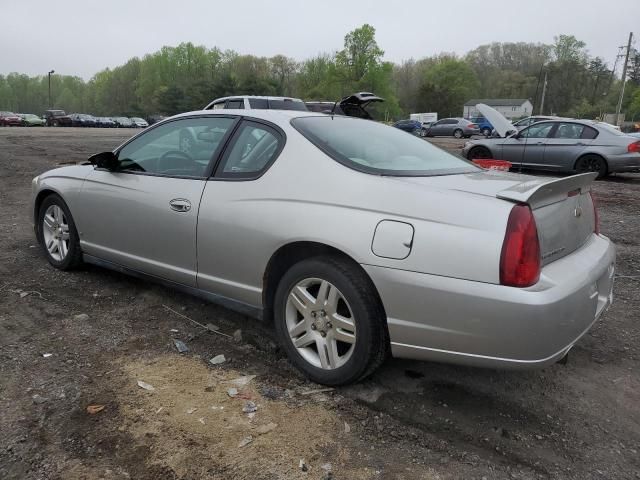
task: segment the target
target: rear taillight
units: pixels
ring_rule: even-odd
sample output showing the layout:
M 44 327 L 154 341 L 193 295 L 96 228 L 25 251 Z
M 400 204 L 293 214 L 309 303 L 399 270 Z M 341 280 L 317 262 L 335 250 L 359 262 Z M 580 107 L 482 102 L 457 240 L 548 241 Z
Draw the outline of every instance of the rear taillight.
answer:
M 591 198 L 594 212 L 594 233 L 598 235 L 600 234 L 600 224 L 598 211 L 595 197 L 594 196 L 592 191 L 589 192 Z
M 628 152 L 631 153 L 640 153 L 640 141 L 638 141 L 628 145 Z
M 527 287 L 535 284 L 539 279 L 541 267 L 540 247 L 535 220 L 530 207 L 526 205 L 517 205 L 511 210 L 508 221 L 500 259 L 500 283 L 505 286 L 520 287 Z
M 473 123 L 470 123 L 468 126 L 468 128 L 478 128 L 478 125 Z

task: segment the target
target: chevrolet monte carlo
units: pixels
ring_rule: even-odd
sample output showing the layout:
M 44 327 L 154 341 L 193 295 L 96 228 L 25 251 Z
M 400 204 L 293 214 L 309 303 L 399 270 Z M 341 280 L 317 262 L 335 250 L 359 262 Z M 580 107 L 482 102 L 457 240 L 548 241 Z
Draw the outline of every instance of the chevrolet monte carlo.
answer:
M 254 110 L 211 110 L 181 114 L 154 125 L 114 150 L 91 156 L 89 163 L 50 170 L 33 179 L 33 210 L 35 233 L 50 264 L 65 271 L 87 262 L 167 284 L 271 322 L 291 362 L 317 383 L 335 385 L 358 381 L 374 371 L 388 354 L 398 357 L 500 368 L 540 368 L 562 359 L 611 303 L 615 253 L 613 244 L 600 231 L 590 188 L 595 172 L 556 179 L 484 170 L 417 137 L 369 120 L 296 111 Z

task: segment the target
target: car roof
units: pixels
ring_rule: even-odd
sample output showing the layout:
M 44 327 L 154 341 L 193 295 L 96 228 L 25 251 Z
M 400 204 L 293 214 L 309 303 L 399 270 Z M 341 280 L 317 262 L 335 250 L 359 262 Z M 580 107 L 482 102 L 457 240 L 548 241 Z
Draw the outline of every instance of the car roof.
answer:
M 260 119 L 272 122 L 279 126 L 288 125 L 291 120 L 295 118 L 306 117 L 316 117 L 329 118 L 330 116 L 326 114 L 318 112 L 291 110 L 250 109 L 222 109 L 214 110 L 210 109 L 208 110 L 201 110 L 182 113 L 162 120 L 161 124 L 172 119 L 194 116 L 217 116 L 215 115 L 229 116 L 229 115 Z
M 220 97 L 213 100 L 206 105 L 204 109 L 208 109 L 215 103 L 224 101 L 228 100 L 249 99 L 279 100 L 304 103 L 302 99 L 293 97 L 277 96 L 250 95 L 249 95 L 231 95 L 233 96 Z

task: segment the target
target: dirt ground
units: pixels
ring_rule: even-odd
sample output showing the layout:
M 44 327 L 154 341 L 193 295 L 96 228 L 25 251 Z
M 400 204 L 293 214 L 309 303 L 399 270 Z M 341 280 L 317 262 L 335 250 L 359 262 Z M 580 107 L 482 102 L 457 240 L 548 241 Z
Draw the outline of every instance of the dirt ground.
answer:
M 84 161 L 89 154 L 113 148 L 132 134 L 133 130 L 0 128 L 0 365 L 0 479 L 434 479 L 640 479 L 640 294 L 640 175 L 619 175 L 595 184 L 603 230 L 619 247 L 614 305 L 572 351 L 567 365 L 555 365 L 540 371 L 509 372 L 389 359 L 374 376 L 360 385 L 313 393 L 322 386 L 307 383 L 286 361 L 267 326 L 198 299 L 110 271 L 90 267 L 68 274 L 50 268 L 33 237 L 29 207 L 31 177 L 65 162 Z M 188 319 L 220 327 L 216 333 L 202 329 Z M 173 339 L 183 340 L 190 351 L 178 354 Z M 208 359 L 223 353 L 227 361 L 214 367 Z M 448 140 L 439 142 L 455 151 L 462 142 Z M 92 404 L 105 407 L 93 415 L 86 411 Z

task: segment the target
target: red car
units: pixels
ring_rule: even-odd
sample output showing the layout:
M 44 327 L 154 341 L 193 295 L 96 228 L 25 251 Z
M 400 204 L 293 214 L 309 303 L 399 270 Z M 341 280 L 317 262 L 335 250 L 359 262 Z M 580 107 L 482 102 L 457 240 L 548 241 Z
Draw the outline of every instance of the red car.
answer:
M 22 126 L 22 121 L 21 117 L 16 114 L 12 112 L 4 111 L 0 111 L 0 126 Z

